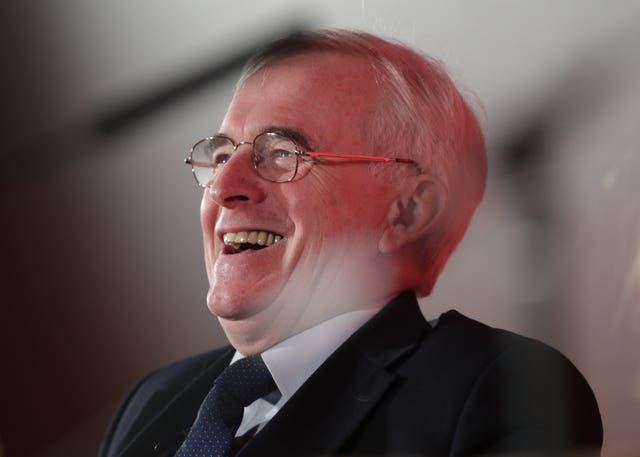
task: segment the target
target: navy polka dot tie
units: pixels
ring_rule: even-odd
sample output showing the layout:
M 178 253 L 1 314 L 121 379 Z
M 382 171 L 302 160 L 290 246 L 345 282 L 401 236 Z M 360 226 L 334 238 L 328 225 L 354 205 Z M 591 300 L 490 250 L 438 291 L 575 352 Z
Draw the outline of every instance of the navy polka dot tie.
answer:
M 219 377 L 201 405 L 196 419 L 187 437 L 174 457 L 227 457 L 236 432 L 241 422 L 243 414 L 243 407 L 247 406 L 256 400 L 274 391 L 276 386 L 271 375 L 259 354 L 241 359 L 227 367 Z

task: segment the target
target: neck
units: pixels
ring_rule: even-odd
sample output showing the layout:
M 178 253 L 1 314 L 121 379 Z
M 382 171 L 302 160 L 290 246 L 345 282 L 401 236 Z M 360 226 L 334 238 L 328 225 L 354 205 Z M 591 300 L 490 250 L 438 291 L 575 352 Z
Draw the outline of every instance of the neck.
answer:
M 380 309 L 402 291 L 394 291 L 386 294 L 382 294 L 374 299 L 363 302 L 350 302 L 343 299 L 337 301 L 325 300 L 310 303 L 303 307 L 286 306 L 296 301 L 289 301 L 283 304 L 273 303 L 254 315 L 240 319 L 230 319 L 218 318 L 229 341 L 234 348 L 245 355 L 250 355 L 263 352 L 278 343 L 284 340 L 341 314 L 353 311 L 369 309 Z

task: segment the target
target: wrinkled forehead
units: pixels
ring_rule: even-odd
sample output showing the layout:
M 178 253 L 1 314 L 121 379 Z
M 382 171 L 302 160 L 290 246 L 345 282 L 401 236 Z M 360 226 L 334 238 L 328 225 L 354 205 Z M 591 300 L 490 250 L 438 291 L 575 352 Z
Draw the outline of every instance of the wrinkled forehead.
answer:
M 238 90 L 250 83 L 264 84 L 267 80 L 278 80 L 289 83 L 293 86 L 305 88 L 310 91 L 321 90 L 323 97 L 326 97 L 340 105 L 353 104 L 362 104 L 376 97 L 379 90 L 377 74 L 372 63 L 364 57 L 331 51 L 318 51 L 290 56 L 267 63 L 249 77 L 240 81 Z M 315 95 L 314 91 L 309 95 Z
M 276 125 L 282 121 L 276 118 L 289 118 L 288 126 L 293 123 L 307 121 L 312 125 L 323 124 L 327 128 L 347 128 L 352 129 L 361 127 L 371 114 L 379 95 L 378 83 L 372 66 L 368 60 L 362 57 L 332 52 L 315 52 L 286 57 L 270 63 L 266 65 L 238 85 L 228 115 L 237 112 L 263 118 L 274 117 L 270 122 Z M 271 111 L 267 112 L 259 110 L 259 106 L 268 106 Z
M 247 67 L 243 71 L 238 82 L 239 87 L 250 78 L 266 69 L 276 67 L 282 64 L 300 66 L 308 65 L 318 70 L 325 64 L 331 65 L 332 62 L 336 62 L 346 71 L 351 71 L 354 77 L 361 75 L 368 78 L 373 74 L 376 64 L 373 59 L 366 57 L 365 55 L 347 51 L 337 50 L 309 50 L 285 55 L 278 55 L 267 58 L 256 65 Z

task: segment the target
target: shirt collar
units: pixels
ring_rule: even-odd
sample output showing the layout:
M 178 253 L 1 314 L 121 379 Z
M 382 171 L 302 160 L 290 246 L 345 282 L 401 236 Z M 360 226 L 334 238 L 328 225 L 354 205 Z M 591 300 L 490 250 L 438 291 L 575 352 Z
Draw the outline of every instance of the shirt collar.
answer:
M 316 325 L 284 340 L 263 352 L 262 357 L 274 380 L 282 396 L 279 404 L 284 404 L 331 354 L 378 311 L 380 307 L 344 313 Z M 232 363 L 244 357 L 237 350 L 231 362 Z

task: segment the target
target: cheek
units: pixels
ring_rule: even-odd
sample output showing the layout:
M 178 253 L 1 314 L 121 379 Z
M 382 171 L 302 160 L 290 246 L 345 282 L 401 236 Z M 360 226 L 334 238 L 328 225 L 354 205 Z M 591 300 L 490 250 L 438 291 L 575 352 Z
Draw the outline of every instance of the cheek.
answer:
M 377 200 L 370 195 L 367 188 L 354 185 L 345 186 L 343 182 L 334 185 L 327 189 L 320 200 L 324 213 L 329 220 L 333 221 L 334 225 L 340 225 L 346 227 L 353 225 L 359 225 L 363 222 L 369 222 L 376 206 Z
M 215 256 L 214 247 L 215 226 L 219 208 L 215 203 L 208 199 L 205 190 L 200 207 L 200 219 L 204 249 L 204 254 L 207 273 L 210 274 L 210 270 Z
M 295 223 L 297 235 L 306 241 L 307 247 L 328 241 L 340 244 L 347 242 L 354 242 L 353 238 L 364 238 L 367 230 L 366 237 L 376 236 L 383 225 L 384 219 L 385 190 L 380 186 L 383 184 L 371 178 L 362 164 L 347 168 L 339 166 L 314 166 L 302 182 L 295 183 L 283 195 L 287 202 L 289 213 Z
M 344 172 L 341 166 L 324 165 L 320 164 L 312 168 L 309 174 L 305 179 L 305 189 L 303 193 L 304 197 L 304 201 L 297 201 L 296 204 L 308 207 L 313 207 L 316 219 L 325 215 L 333 215 L 345 206 L 344 202 L 351 199 L 357 190 L 349 185 L 349 174 Z
M 201 202 L 200 209 L 200 219 L 201 225 L 205 238 L 213 234 L 213 229 L 214 229 L 218 211 L 218 205 L 214 202 L 207 195 L 207 190 L 205 189 Z
M 341 199 L 331 187 L 325 183 L 309 180 L 311 185 L 305 186 L 305 191 L 289 196 L 288 201 L 289 211 L 290 217 L 294 220 L 297 234 L 302 236 L 308 242 L 316 242 L 323 238 L 332 227 L 339 225 L 336 216 L 341 207 Z

